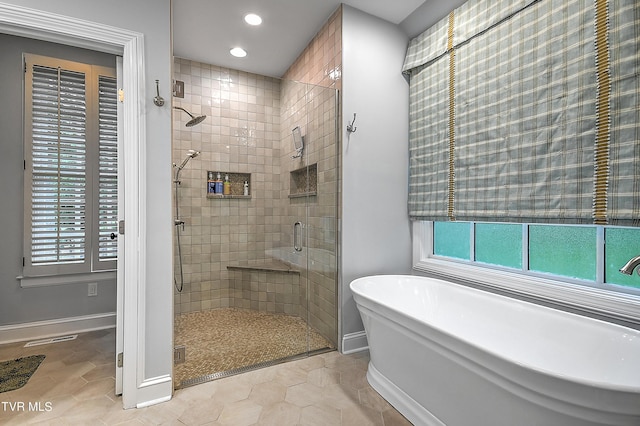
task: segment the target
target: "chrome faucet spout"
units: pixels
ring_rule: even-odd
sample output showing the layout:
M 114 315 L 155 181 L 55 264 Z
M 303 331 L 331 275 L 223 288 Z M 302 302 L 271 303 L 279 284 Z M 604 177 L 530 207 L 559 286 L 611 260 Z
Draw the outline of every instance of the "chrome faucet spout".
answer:
M 619 271 L 624 274 L 628 275 L 632 275 L 633 272 L 640 263 L 640 255 L 629 260 Z M 638 275 L 640 275 L 640 269 L 637 270 Z

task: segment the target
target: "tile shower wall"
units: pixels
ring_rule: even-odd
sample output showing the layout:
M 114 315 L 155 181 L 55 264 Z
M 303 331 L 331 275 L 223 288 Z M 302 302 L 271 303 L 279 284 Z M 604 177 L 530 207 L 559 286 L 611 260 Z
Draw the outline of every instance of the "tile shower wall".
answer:
M 309 165 L 317 164 L 317 195 L 308 198 L 308 216 L 305 221 L 307 238 L 306 246 L 310 248 L 309 269 L 301 273 L 301 280 L 308 280 L 308 315 L 310 325 L 337 346 L 337 283 L 338 229 L 340 195 L 339 174 L 340 163 L 339 148 L 340 132 L 336 132 L 336 124 L 340 117 L 336 91 L 322 88 L 342 89 L 342 50 L 342 5 L 332 15 L 302 53 L 283 76 L 281 102 L 282 158 L 281 162 L 283 175 Z M 282 230 L 285 241 L 293 238 L 291 225 L 304 216 L 304 204 L 306 199 L 288 199 L 290 180 L 284 180 L 282 198 L 287 204 L 283 207 Z M 291 130 L 302 123 L 305 140 L 305 153 L 301 159 L 292 160 L 293 146 L 291 139 Z
M 303 223 L 303 253 L 308 255 L 308 268 L 301 270 L 301 282 L 309 284 L 301 287 L 302 299 L 309 302 L 302 305 L 302 315 L 308 318 L 311 326 L 336 345 L 337 315 L 337 235 L 338 171 L 336 119 L 337 113 L 337 95 L 334 89 L 288 81 L 282 81 L 282 153 L 281 166 L 283 175 L 317 164 L 317 193 L 307 197 L 289 198 L 291 179 L 284 179 L 281 198 L 283 202 L 281 218 L 283 222 L 282 231 L 284 241 L 293 241 L 293 224 L 299 221 Z M 293 159 L 294 150 L 291 131 L 296 125 L 301 127 L 305 145 L 302 157 Z
M 174 78 L 185 82 L 185 99 L 174 99 L 174 106 L 181 106 L 195 114 L 207 114 L 208 118 L 198 126 L 187 129 L 183 124 L 190 118 L 178 110 L 174 110 L 174 162 L 180 164 L 190 148 L 201 151 L 202 155 L 190 161 L 181 174 L 178 195 L 181 218 L 187 222 L 181 236 L 185 285 L 182 293 L 175 292 L 175 313 L 183 313 L 232 306 L 298 315 L 309 320 L 312 326 L 337 346 L 337 219 L 339 196 L 339 169 L 336 91 L 287 80 L 295 80 L 335 89 L 341 89 L 341 22 L 342 10 L 340 6 L 287 72 L 284 81 L 181 59 L 175 59 Z M 294 273 L 227 270 L 227 265 L 265 265 L 272 261 L 265 253 L 292 245 L 292 225 L 297 220 L 304 221 L 310 255 L 309 270 Z M 207 199 L 205 184 L 207 170 L 252 173 L 251 199 Z M 289 197 L 289 172 L 311 164 L 317 164 L 318 194 L 309 199 L 308 218 L 305 211 L 307 199 Z M 305 154 L 302 159 L 292 160 L 293 148 L 291 129 L 300 124 L 305 138 Z M 176 246 L 176 276 L 179 271 Z
M 182 59 L 176 59 L 174 65 L 174 79 L 184 81 L 185 91 L 184 99 L 174 98 L 174 106 L 180 106 L 195 114 L 207 114 L 207 119 L 199 125 L 188 128 L 184 125 L 189 117 L 181 110 L 173 110 L 173 162 L 180 164 L 190 149 L 199 150 L 201 155 L 190 161 L 181 173 L 177 199 L 180 206 L 180 216 L 186 223 L 181 235 L 181 246 L 184 277 L 184 288 L 182 293 L 175 292 L 175 313 L 182 313 L 233 306 L 233 295 L 230 289 L 231 272 L 227 271 L 227 265 L 263 261 L 266 251 L 279 244 L 281 227 L 278 198 L 282 188 L 280 178 L 280 80 Z M 210 199 L 206 197 L 207 171 L 251 173 L 250 199 Z M 179 283 L 178 251 L 176 246 L 174 270 Z
M 284 74 L 283 80 L 290 80 L 338 89 L 341 90 L 342 56 L 342 6 L 339 6 L 305 49 Z

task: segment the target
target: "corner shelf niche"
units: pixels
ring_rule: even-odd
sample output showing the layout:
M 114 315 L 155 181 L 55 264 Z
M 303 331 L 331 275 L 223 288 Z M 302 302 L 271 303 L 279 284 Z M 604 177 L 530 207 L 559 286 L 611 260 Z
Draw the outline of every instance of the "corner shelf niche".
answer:
M 289 198 L 293 198 L 317 195 L 317 163 L 313 164 L 290 172 L 290 189 Z
M 224 181 L 225 174 L 229 176 L 230 188 L 230 195 L 226 195 L 207 192 L 206 197 L 210 199 L 251 199 L 252 190 L 251 173 L 243 173 L 219 171 L 212 171 L 214 178 L 219 174 Z M 247 181 L 249 186 L 249 195 L 243 195 L 244 191 L 244 182 Z M 207 171 L 205 175 L 205 188 L 208 189 L 208 176 L 211 171 Z

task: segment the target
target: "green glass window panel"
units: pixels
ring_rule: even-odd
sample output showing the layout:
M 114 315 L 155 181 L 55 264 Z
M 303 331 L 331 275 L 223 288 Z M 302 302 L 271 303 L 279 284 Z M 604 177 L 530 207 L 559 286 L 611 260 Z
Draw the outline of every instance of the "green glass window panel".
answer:
M 434 255 L 470 260 L 470 229 L 471 224 L 468 222 L 434 222 Z
M 575 278 L 595 281 L 596 277 L 596 246 L 597 242 L 596 227 L 565 226 L 531 225 L 529 229 L 529 270 L 539 272 L 543 272 Z
M 513 224 L 476 223 L 475 232 L 475 251 L 476 261 L 484 263 L 520 269 L 522 268 L 522 225 Z
M 632 258 L 640 254 L 640 229 L 631 228 L 605 228 L 605 282 L 611 284 L 616 284 L 636 288 L 640 288 L 640 278 L 635 271 L 633 275 L 629 276 L 621 273 L 619 269 L 627 263 Z

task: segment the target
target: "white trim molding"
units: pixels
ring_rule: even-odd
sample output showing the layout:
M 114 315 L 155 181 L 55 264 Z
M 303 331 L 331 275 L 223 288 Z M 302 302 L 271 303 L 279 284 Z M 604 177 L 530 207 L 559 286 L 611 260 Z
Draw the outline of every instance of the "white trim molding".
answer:
M 344 355 L 363 351 L 368 350 L 368 343 L 366 333 L 365 331 L 358 331 L 360 332 L 348 333 L 343 336 L 342 343 L 342 352 Z
M 42 339 L 69 334 L 75 334 L 92 331 L 115 328 L 116 322 L 116 312 L 106 313 L 49 320 L 39 321 L 12 325 L 0 326 L 0 344 L 3 344 Z
M 136 405 L 136 408 L 141 408 L 168 401 L 171 397 L 173 390 L 173 380 L 170 374 L 147 379 L 142 382 L 139 387 L 139 398 L 140 402 Z
M 75 274 L 45 276 L 29 277 L 21 276 L 17 277 L 22 288 L 51 286 L 58 285 L 83 284 L 91 282 L 114 281 L 116 280 L 116 271 L 101 271 L 99 272 L 95 272 Z
M 113 54 L 122 55 L 123 48 L 133 37 L 142 36 L 141 34 L 106 25 L 80 19 L 10 4 L 0 3 L 0 32 L 13 35 L 37 39 L 62 44 L 70 45 Z

